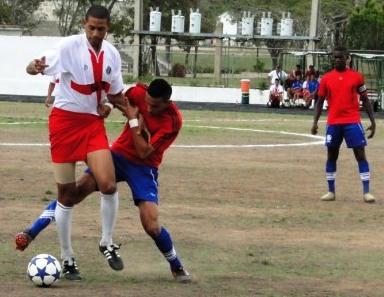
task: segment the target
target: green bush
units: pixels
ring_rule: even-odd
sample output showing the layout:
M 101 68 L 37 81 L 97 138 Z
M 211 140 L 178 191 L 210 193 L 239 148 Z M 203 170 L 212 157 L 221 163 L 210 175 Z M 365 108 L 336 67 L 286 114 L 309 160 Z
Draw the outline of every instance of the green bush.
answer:
M 172 67 L 170 75 L 172 77 L 185 77 L 186 75 L 186 68 L 183 64 L 177 63 L 172 66 Z
M 257 58 L 256 63 L 257 64 L 253 65 L 253 70 L 257 72 L 263 72 L 265 67 L 265 63 L 258 59 Z
M 268 84 L 265 80 L 262 80 L 259 82 L 258 89 L 264 90 L 269 89 L 269 85 Z

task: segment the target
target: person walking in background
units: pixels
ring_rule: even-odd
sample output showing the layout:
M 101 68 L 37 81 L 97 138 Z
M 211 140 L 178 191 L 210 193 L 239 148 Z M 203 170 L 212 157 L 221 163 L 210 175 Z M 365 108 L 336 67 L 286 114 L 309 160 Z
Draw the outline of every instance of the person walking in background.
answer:
M 336 47 L 333 51 L 333 57 L 335 64 L 335 68 L 331 71 L 325 74 L 321 79 L 318 93 L 318 101 L 316 105 L 314 119 L 311 132 L 314 136 L 318 131 L 318 123 L 323 107 L 324 100 L 328 100 L 328 113 L 326 135 L 327 156 L 326 169 L 326 176 L 328 184 L 328 193 L 321 197 L 321 201 L 332 201 L 336 199 L 335 190 L 336 165 L 341 144 L 344 138 L 348 148 L 352 148 L 357 162 L 363 187 L 363 198 L 365 202 L 370 203 L 375 202 L 375 198 L 370 192 L 369 184 L 370 182 L 370 170 L 368 162 L 366 158 L 365 149 L 367 142 L 364 135 L 364 130 L 361 123 L 359 108 L 359 96 L 368 115 L 371 125 L 366 129 L 370 132 L 367 138 L 371 138 L 375 135 L 376 127 L 372 107 L 367 96 L 367 91 L 362 74 L 346 67 L 346 62 L 349 55 L 346 48 L 342 47 Z
M 45 105 L 47 108 L 51 106 L 53 103 L 53 96 L 52 98 L 56 86 L 59 82 L 59 75 L 53 75 L 49 84 L 48 89 L 47 96 L 45 101 Z
M 42 55 L 40 59 L 35 59 L 28 64 L 26 71 L 32 75 L 40 74 L 51 75 L 60 74 L 60 81 L 57 94 L 49 118 L 49 135 L 51 147 L 51 155 L 58 192 L 58 200 L 55 212 L 55 217 L 61 250 L 61 257 L 63 261 L 63 273 L 66 278 L 72 280 L 81 280 L 71 243 L 71 226 L 73 206 L 81 194 L 76 186 L 75 169 L 77 161 L 85 161 L 92 171 L 98 188 L 102 192 L 103 236 L 100 242 L 100 250 L 113 250 L 113 256 L 117 257 L 110 233 L 116 221 L 112 219 L 117 209 L 118 199 L 112 158 L 104 125 L 104 117 L 108 116 L 113 106 L 110 102 L 102 102 L 107 94 L 112 103 L 124 104 L 125 100 L 122 92 L 124 88 L 121 71 L 121 59 L 118 51 L 114 46 L 104 39 L 110 26 L 110 15 L 106 7 L 93 5 L 88 10 L 83 21 L 85 33 L 66 37 L 56 46 Z

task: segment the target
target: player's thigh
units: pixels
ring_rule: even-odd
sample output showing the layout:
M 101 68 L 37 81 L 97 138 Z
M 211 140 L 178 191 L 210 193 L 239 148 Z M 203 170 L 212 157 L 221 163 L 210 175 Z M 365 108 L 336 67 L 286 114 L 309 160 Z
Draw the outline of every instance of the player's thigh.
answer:
M 348 148 L 357 148 L 364 147 L 368 144 L 367 143 L 364 133 L 364 129 L 361 124 L 362 123 L 358 123 L 354 124 L 351 124 L 345 125 L 344 130 L 344 137 Z
M 76 164 L 74 163 L 53 163 L 54 176 L 56 183 L 61 184 L 66 184 L 75 182 L 75 168 Z
M 326 131 L 326 135 L 325 144 L 327 147 L 340 147 L 341 144 L 343 140 L 343 130 L 341 126 L 342 125 L 327 125 Z
M 87 154 L 87 163 L 95 179 L 99 189 L 102 193 L 111 194 L 116 191 L 115 172 L 110 150 L 106 149 L 102 149 L 104 150 L 99 150 L 91 152 Z

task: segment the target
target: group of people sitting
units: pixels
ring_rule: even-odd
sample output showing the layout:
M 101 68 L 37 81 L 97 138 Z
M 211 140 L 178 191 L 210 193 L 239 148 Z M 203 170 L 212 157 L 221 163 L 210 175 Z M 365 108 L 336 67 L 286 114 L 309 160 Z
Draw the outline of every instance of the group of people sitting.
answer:
M 271 79 L 271 85 L 269 89 L 269 100 L 267 106 L 270 107 L 275 108 L 291 106 L 302 106 L 307 109 L 311 107 L 313 99 L 316 104 L 317 94 L 319 86 L 319 72 L 315 70 L 314 66 L 311 64 L 303 77 L 303 72 L 300 65 L 296 65 L 296 68 L 288 74 L 281 70 L 280 65 L 276 65 L 275 70 L 271 71 L 268 75 Z M 284 99 L 284 91 L 286 91 L 287 97 Z M 305 80 L 302 80 L 304 76 Z

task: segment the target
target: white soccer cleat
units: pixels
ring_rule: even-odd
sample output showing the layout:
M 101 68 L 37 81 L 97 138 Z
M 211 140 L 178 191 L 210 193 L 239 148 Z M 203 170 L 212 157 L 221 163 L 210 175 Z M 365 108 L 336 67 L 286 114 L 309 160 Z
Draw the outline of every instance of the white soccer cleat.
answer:
M 363 196 L 365 202 L 368 203 L 374 203 L 375 201 L 375 197 L 371 194 L 368 192 L 369 193 L 365 193 Z
M 321 201 L 335 201 L 336 199 L 335 193 L 331 192 L 329 192 L 327 193 L 320 198 Z

